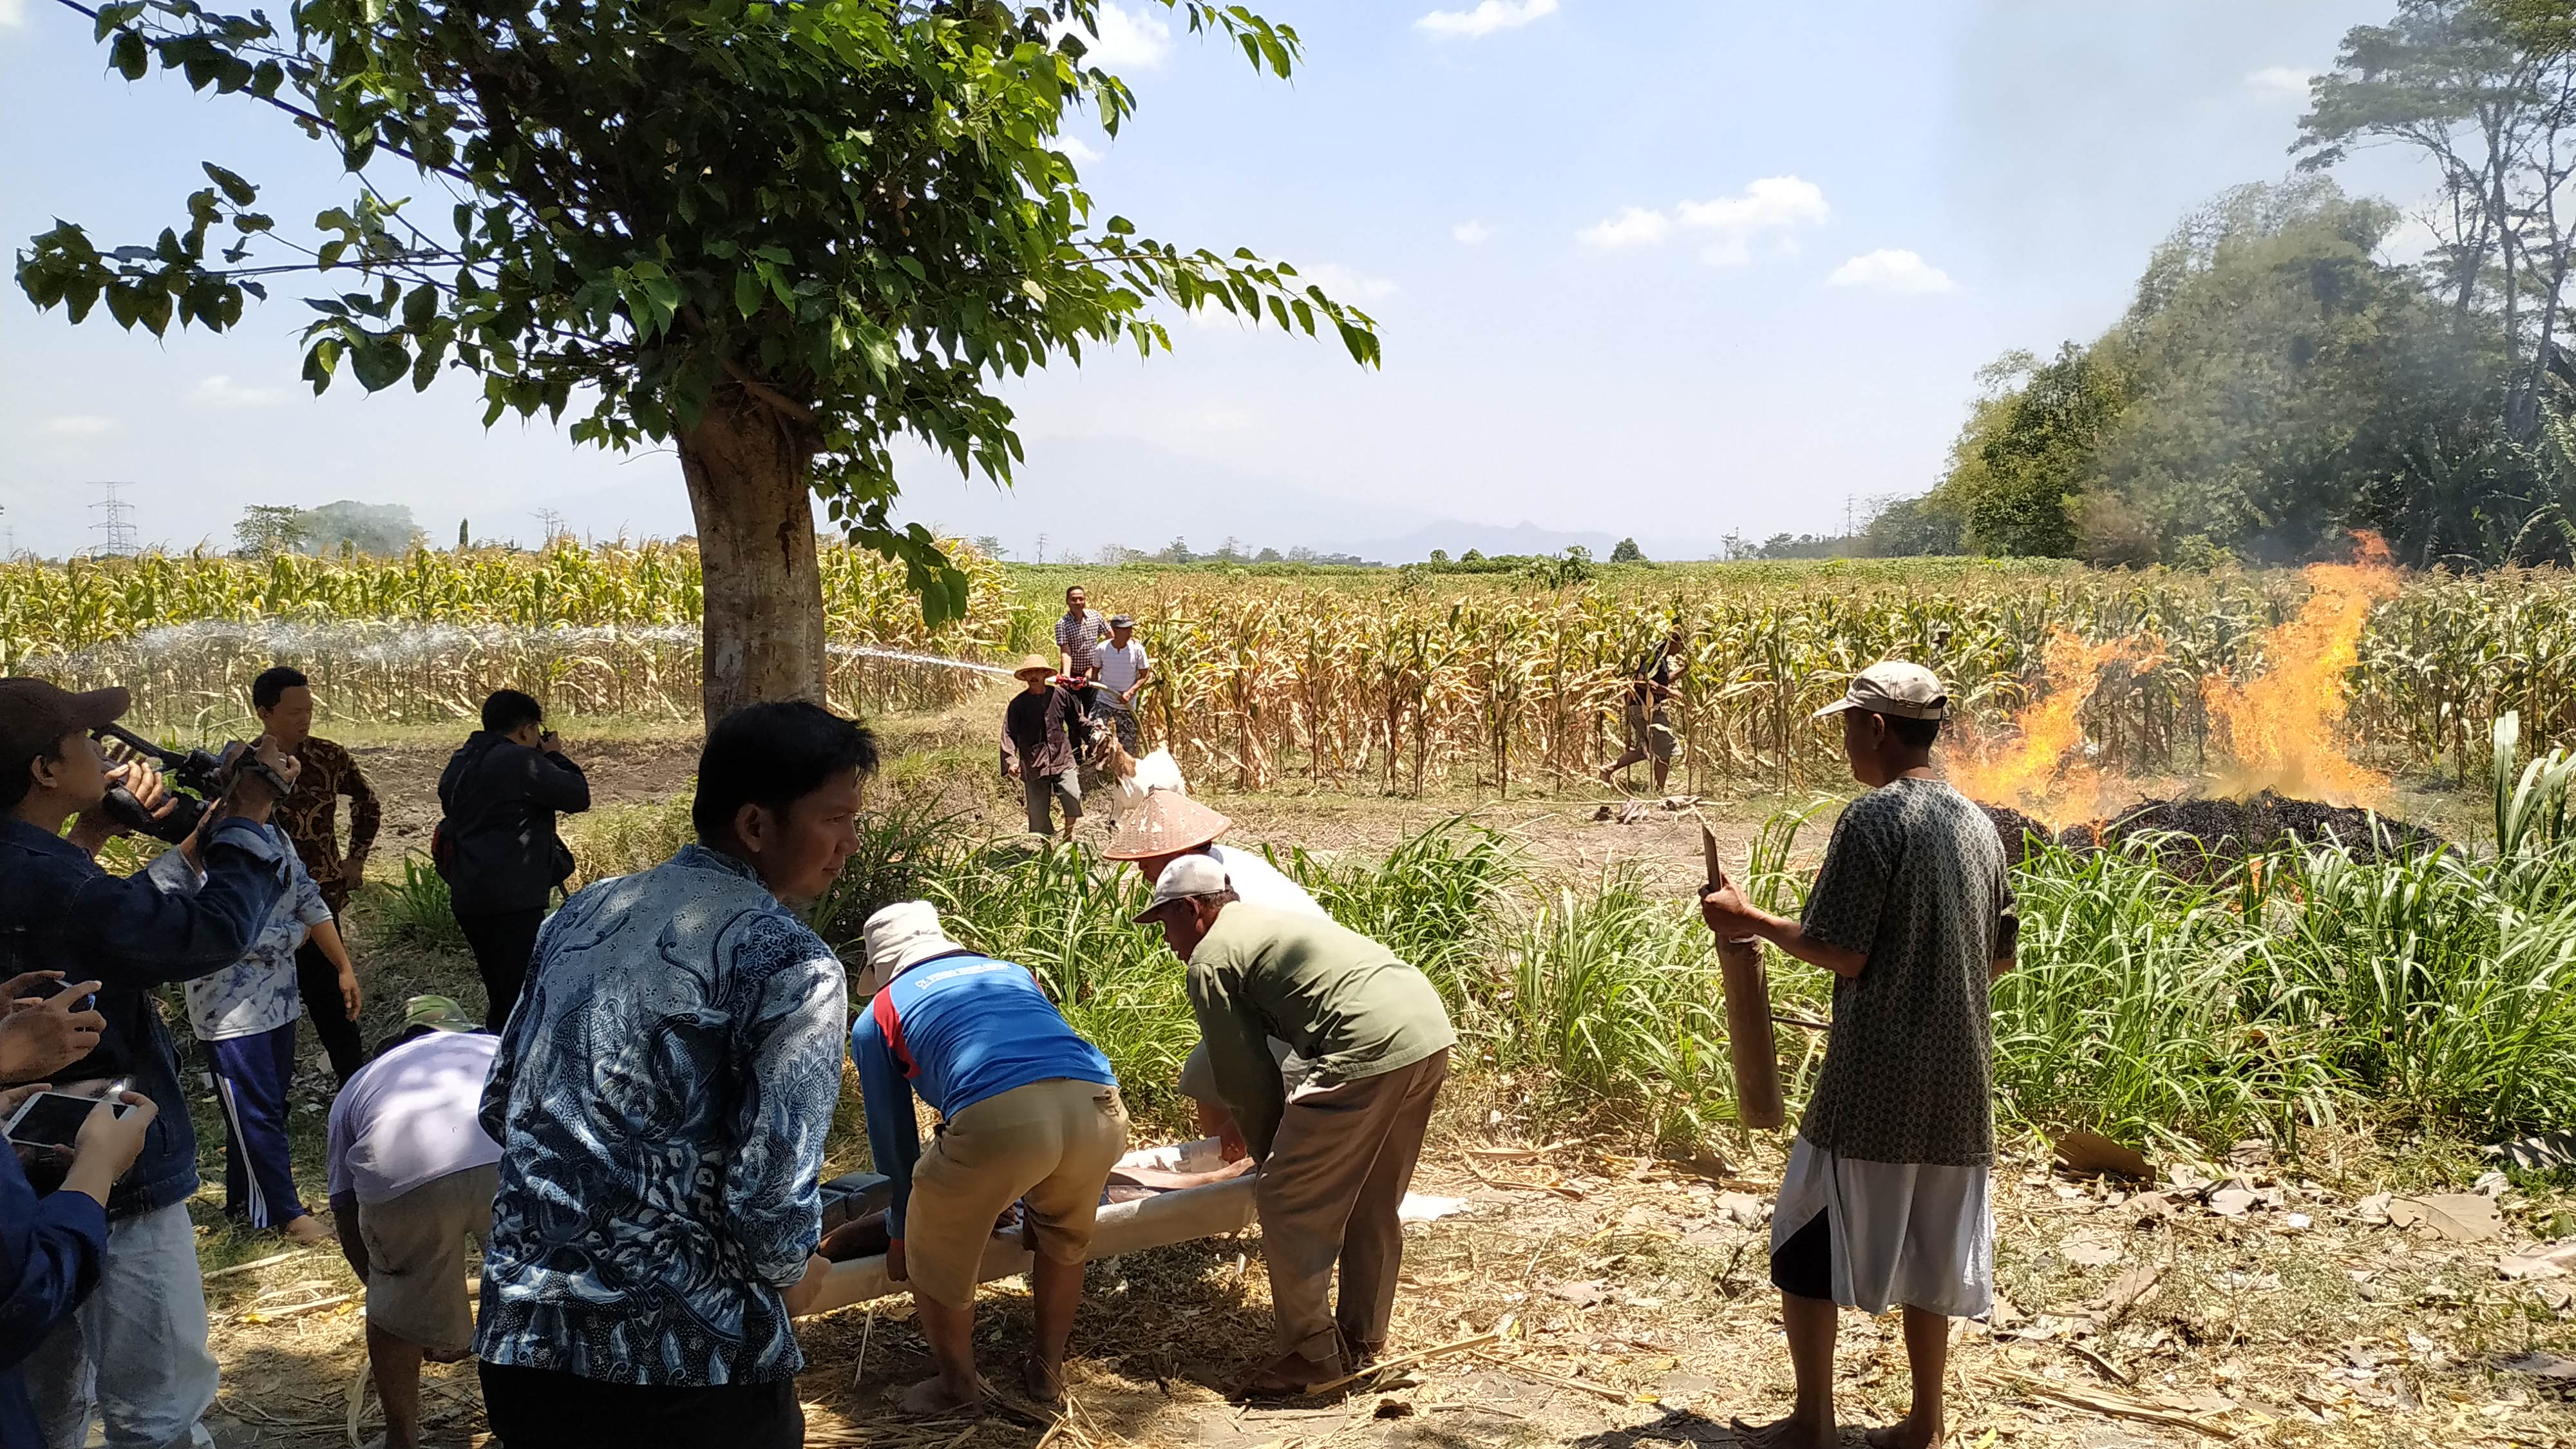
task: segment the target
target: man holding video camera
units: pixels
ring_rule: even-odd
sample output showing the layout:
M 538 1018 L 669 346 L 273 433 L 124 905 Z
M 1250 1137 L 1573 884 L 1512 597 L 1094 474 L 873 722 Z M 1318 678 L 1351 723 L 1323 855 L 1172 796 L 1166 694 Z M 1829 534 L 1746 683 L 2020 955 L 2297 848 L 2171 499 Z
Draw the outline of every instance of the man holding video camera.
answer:
M 120 688 L 73 694 L 37 678 L 0 678 L 0 979 L 61 970 L 63 982 L 96 982 L 97 1049 L 52 1075 L 58 1087 L 95 1096 L 109 1081 L 125 1079 L 158 1109 L 139 1155 L 107 1198 L 108 1248 L 98 1289 L 74 1319 L 58 1326 L 24 1365 L 46 1441 L 57 1449 L 82 1445 L 94 1402 L 100 1408 L 109 1449 L 143 1449 L 210 1441 L 198 1420 L 214 1400 L 217 1378 L 187 1202 L 198 1186 L 195 1143 L 174 1046 L 155 1006 L 154 988 L 225 968 L 240 959 L 285 883 L 283 852 L 263 826 L 298 766 L 266 740 L 225 761 L 219 794 L 184 845 L 203 882 L 193 895 L 169 894 L 144 877 L 111 877 L 92 857 L 125 826 L 108 812 L 111 791 L 121 790 L 128 819 L 169 820 L 184 806 L 143 762 L 111 765 L 92 737 L 125 713 L 130 696 Z

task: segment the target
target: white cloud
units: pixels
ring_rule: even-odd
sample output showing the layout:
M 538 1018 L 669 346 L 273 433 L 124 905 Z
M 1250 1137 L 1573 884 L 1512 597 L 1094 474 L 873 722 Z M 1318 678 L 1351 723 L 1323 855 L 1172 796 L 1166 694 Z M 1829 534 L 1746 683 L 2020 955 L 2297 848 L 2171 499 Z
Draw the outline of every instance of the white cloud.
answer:
M 1883 249 L 1849 259 L 1828 278 L 1829 285 L 1907 294 L 1940 294 L 1958 291 L 1955 281 L 1911 250 Z
M 1057 136 L 1054 143 L 1055 148 L 1077 164 L 1088 165 L 1102 160 L 1104 154 L 1078 137 L 1068 136 Z
M 1081 37 L 1088 48 L 1084 63 L 1114 69 L 1122 67 L 1147 69 L 1160 65 L 1171 49 L 1170 24 L 1141 10 L 1131 13 L 1110 0 L 1104 0 L 1097 13 L 1098 35 Z
M 189 406 L 201 410 L 225 411 L 264 406 L 277 402 L 285 395 L 282 389 L 243 386 L 234 382 L 228 375 L 218 374 L 205 377 L 188 395 Z
M 1795 229 L 1822 225 L 1832 214 L 1821 188 L 1794 175 L 1756 179 L 1736 195 L 1702 202 L 1683 201 L 1677 209 L 1683 228 L 1714 232 L 1717 237 L 1700 254 L 1710 265 L 1739 266 L 1752 261 L 1754 241 L 1767 235 L 1773 238 L 1777 252 L 1794 255 L 1797 250 Z
M 1480 245 L 1493 235 L 1493 229 L 1479 220 L 1468 220 L 1451 228 L 1452 237 L 1460 243 L 1471 246 Z
M 42 428 L 49 435 L 61 437 L 92 437 L 106 434 L 114 429 L 116 423 L 111 418 L 95 415 L 66 415 L 49 419 Z
M 25 0 L 0 0 L 0 28 L 15 28 L 23 24 L 25 12 Z
M 1188 422 L 1198 430 L 1213 432 L 1236 431 L 1248 427 L 1254 419 L 1246 409 L 1227 406 L 1205 408 L 1188 418 Z
M 2267 100 L 2308 100 L 2310 93 L 2311 72 L 2293 67 L 2274 65 L 2255 70 L 2244 76 L 2242 84 L 2247 91 Z
M 1340 302 L 1374 302 L 1396 294 L 1400 287 L 1391 279 L 1363 274 L 1333 263 L 1323 263 L 1299 268 L 1298 282 L 1322 287 L 1327 295 Z
M 1472 10 L 1432 11 L 1416 19 L 1415 28 L 1437 38 L 1478 38 L 1502 30 L 1520 27 L 1556 12 L 1559 0 L 1482 0 Z
M 1661 244 L 1672 232 L 1672 221 L 1660 211 L 1629 205 L 1619 215 L 1578 231 L 1577 240 L 1584 245 L 1604 249 L 1616 249 Z

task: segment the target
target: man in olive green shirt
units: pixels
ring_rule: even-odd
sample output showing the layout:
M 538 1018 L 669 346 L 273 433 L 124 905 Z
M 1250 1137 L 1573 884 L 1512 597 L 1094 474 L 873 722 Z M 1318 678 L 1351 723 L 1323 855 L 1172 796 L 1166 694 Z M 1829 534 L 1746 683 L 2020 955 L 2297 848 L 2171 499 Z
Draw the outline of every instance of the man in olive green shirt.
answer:
M 1186 855 L 1164 869 L 1142 921 L 1156 922 L 1188 969 L 1187 989 L 1218 1086 L 1261 1169 L 1256 1191 L 1276 1319 L 1277 1356 L 1243 1387 L 1251 1395 L 1295 1394 L 1364 1366 L 1381 1354 L 1389 1327 L 1403 1248 L 1399 1207 L 1408 1189 L 1455 1036 L 1436 989 L 1381 945 L 1325 919 L 1242 903 L 1218 861 Z M 1288 1096 L 1267 1043 L 1276 1036 L 1313 1067 L 1307 1084 Z M 1342 1272 L 1338 1313 L 1328 1301 L 1335 1262 Z

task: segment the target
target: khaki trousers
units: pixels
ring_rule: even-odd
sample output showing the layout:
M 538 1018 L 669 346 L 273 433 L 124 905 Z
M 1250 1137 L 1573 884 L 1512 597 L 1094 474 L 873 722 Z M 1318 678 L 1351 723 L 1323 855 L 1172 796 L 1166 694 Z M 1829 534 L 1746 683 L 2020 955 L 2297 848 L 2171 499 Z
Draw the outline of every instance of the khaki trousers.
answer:
M 1436 1095 L 1446 1076 L 1448 1052 L 1445 1048 L 1420 1062 L 1388 1073 L 1326 1087 L 1310 1087 L 1289 1101 L 1255 1187 L 1275 1314 L 1277 1349 L 1320 1362 L 1335 1359 L 1343 1349 L 1376 1349 L 1387 1337 L 1403 1246 L 1399 1210 L 1415 1170 Z M 1330 1284 L 1337 1262 L 1341 1273 L 1338 1313 L 1330 1304 Z

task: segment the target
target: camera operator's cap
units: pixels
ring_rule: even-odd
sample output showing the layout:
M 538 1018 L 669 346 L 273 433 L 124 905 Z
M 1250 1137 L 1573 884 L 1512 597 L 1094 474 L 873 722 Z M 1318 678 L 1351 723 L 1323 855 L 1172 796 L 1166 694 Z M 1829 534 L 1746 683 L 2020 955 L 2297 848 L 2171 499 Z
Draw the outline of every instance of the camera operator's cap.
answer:
M 1133 621 L 1131 617 L 1123 614 L 1113 614 L 1107 620 L 1108 626 L 1112 629 L 1133 629 Z
M 1215 895 L 1231 888 L 1223 867 L 1213 858 L 1205 855 L 1185 855 L 1165 866 L 1156 882 L 1149 906 L 1134 919 L 1140 923 L 1152 920 L 1167 907 L 1184 900 Z
M 406 1029 L 423 1026 L 446 1032 L 464 1032 L 478 1030 L 478 1025 L 458 1002 L 451 997 L 435 994 L 425 994 L 409 998 L 405 1005 L 404 1025 Z
M 66 735 L 90 732 L 115 722 L 130 709 L 131 698 L 128 690 L 114 687 L 78 693 L 65 690 L 47 680 L 30 677 L 0 677 L 0 754 L 11 768 L 23 768 L 28 762 L 51 754 Z
M 1898 660 L 1884 660 L 1854 676 L 1843 699 L 1815 712 L 1812 717 L 1818 720 L 1854 709 L 1893 717 L 1924 720 L 1941 720 L 1947 716 L 1947 692 L 1935 674 L 1920 665 Z
M 1025 656 L 1021 664 L 1013 670 L 1014 676 L 1025 681 L 1033 675 L 1050 676 L 1056 672 L 1056 666 L 1040 655 L 1032 654 Z

